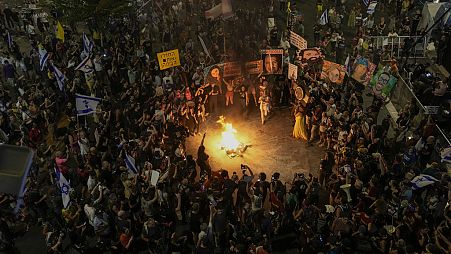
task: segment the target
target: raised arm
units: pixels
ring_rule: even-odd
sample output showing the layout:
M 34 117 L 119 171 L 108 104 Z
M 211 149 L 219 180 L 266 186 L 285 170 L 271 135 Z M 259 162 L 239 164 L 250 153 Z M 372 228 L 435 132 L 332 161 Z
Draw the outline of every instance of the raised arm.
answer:
M 203 146 L 204 145 L 204 141 L 206 136 L 206 133 L 204 133 L 203 136 L 200 146 Z

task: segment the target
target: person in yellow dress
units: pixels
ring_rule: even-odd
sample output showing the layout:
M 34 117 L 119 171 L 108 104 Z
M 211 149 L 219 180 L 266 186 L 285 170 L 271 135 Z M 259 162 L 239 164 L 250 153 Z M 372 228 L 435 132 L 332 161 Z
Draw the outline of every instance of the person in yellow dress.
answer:
M 294 115 L 295 117 L 295 123 L 293 131 L 293 137 L 296 139 L 300 139 L 305 141 L 307 140 L 307 136 L 305 124 L 305 107 L 303 104 L 303 100 L 300 105 L 296 107 Z

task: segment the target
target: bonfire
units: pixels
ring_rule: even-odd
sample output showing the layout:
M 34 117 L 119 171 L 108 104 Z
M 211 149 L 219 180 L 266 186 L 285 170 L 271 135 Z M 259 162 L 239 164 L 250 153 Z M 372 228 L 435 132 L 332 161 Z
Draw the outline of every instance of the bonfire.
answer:
M 218 121 L 217 121 L 223 128 L 221 144 L 221 149 L 225 151 L 228 156 L 232 158 L 238 156 L 242 156 L 242 154 L 247 148 L 247 146 L 242 143 L 236 138 L 236 134 L 237 132 L 235 128 L 234 129 L 232 123 L 227 123 L 224 116 L 220 116 Z

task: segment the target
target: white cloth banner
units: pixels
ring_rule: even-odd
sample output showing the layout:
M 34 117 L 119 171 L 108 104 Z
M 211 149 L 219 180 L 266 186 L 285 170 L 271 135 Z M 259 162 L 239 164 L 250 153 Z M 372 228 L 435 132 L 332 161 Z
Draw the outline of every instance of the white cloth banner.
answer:
M 218 17 L 222 14 L 222 3 L 221 3 L 206 11 L 205 12 L 205 17 L 210 19 L 214 19 Z
M 203 49 L 205 54 L 209 57 L 212 58 L 207 47 L 206 46 L 206 45 L 203 39 L 199 34 L 198 36 L 199 40 Z

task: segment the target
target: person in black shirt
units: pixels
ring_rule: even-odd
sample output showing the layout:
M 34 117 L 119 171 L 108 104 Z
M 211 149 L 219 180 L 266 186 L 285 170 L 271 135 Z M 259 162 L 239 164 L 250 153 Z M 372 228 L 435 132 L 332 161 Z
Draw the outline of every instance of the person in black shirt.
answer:
M 248 116 L 248 112 L 249 98 L 246 86 L 244 84 L 242 85 L 241 86 L 239 92 L 239 100 L 242 114 L 244 119 L 246 119 Z
M 201 177 L 205 175 L 205 174 L 209 177 L 207 178 L 211 178 L 211 168 L 208 161 L 209 157 L 209 156 L 206 152 L 205 154 L 205 149 L 204 142 L 206 134 L 204 134 L 202 139 L 201 144 L 198 149 L 197 158 L 197 163 L 200 168 L 200 173 Z

